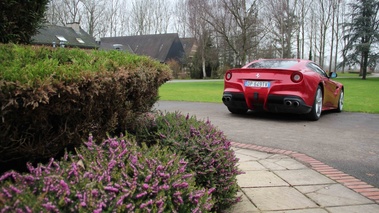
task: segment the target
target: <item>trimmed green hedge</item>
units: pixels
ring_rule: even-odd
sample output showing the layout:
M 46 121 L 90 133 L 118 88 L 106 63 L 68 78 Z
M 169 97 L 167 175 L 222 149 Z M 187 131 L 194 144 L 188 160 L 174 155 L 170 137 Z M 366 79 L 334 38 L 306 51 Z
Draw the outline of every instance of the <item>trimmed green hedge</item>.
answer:
M 0 162 L 20 158 L 31 160 L 41 158 L 48 158 L 54 156 L 68 146 L 78 146 L 82 140 L 90 134 L 96 135 L 98 140 L 106 138 L 107 134 L 116 135 L 123 132 L 139 114 L 149 111 L 157 99 L 159 86 L 171 78 L 171 71 L 167 66 L 146 57 L 138 56 L 117 51 L 88 51 L 77 49 L 55 48 L 35 46 L 22 46 L 11 44 L 0 45 L 0 114 L 1 118 L 0 127 Z

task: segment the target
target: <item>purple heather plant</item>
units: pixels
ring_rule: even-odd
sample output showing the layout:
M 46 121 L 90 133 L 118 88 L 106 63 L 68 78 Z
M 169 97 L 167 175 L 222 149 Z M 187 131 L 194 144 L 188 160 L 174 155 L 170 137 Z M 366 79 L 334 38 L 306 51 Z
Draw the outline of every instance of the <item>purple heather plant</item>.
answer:
M 46 165 L 41 164 L 36 167 L 28 166 L 30 173 L 22 174 L 12 171 L 6 173 L 0 177 L 0 212 L 128 212 L 209 212 L 213 207 L 212 190 L 196 187 L 195 182 L 195 175 L 187 170 L 188 163 L 178 155 L 168 150 L 155 147 L 147 148 L 146 146 L 138 147 L 134 141 L 124 137 L 107 139 L 100 145 L 96 145 L 91 136 L 84 146 L 77 149 L 75 154 L 66 154 L 61 161 L 52 160 Z
M 181 153 L 188 162 L 185 168 L 189 171 L 195 172 L 196 182 L 197 186 L 206 188 L 211 191 L 213 191 L 212 195 L 215 201 L 214 211 L 221 211 L 228 208 L 240 200 L 237 194 L 238 188 L 236 176 L 242 173 L 237 167 L 238 160 L 234 152 L 231 148 L 231 143 L 222 132 L 212 125 L 210 121 L 199 121 L 193 116 L 188 115 L 184 116 L 178 112 L 172 113 L 167 113 L 157 112 L 154 118 L 151 113 L 141 118 L 136 129 L 137 140 L 146 142 L 151 145 L 158 144 L 171 150 L 175 153 Z M 197 200 L 200 194 L 192 193 L 190 199 Z

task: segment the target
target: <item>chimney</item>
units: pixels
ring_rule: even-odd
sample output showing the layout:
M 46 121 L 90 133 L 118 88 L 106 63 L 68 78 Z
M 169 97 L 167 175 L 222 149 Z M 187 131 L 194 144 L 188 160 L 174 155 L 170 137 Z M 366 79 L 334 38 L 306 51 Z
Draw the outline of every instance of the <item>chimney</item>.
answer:
M 74 22 L 72 23 L 67 23 L 66 26 L 68 27 L 70 27 L 78 34 L 82 33 L 80 31 L 80 26 L 79 22 Z

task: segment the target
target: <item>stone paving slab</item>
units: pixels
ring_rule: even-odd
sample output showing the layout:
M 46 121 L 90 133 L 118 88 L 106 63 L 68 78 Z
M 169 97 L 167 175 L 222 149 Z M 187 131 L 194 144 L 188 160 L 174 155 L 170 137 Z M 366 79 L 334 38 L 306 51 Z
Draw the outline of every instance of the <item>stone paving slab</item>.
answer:
M 379 205 L 375 204 L 371 204 L 369 205 L 359 205 L 351 206 L 333 207 L 327 208 L 327 210 L 331 213 L 378 213 L 379 211 Z
M 239 193 L 243 201 L 233 206 L 227 213 L 332 213 L 379 213 L 379 205 L 374 201 L 352 189 L 332 179 L 320 171 L 311 169 L 306 165 L 298 161 L 298 157 L 304 159 L 310 158 L 305 155 L 283 150 L 279 150 L 280 153 L 266 153 L 253 150 L 234 148 L 237 158 L 240 158 L 239 168 L 246 173 L 236 177 L 241 190 Z M 362 193 L 367 193 L 371 194 L 377 192 L 369 188 L 364 188 Z M 315 160 L 311 159 L 311 163 L 315 162 L 321 165 L 325 165 Z M 290 156 L 284 154 L 288 152 Z M 340 171 L 338 175 L 342 175 Z
M 263 213 L 329 213 L 329 212 L 323 209 L 319 208 L 314 208 L 310 209 L 306 209 L 294 210 L 276 211 L 266 211 Z
M 288 186 L 289 184 L 284 181 L 272 172 L 268 171 L 245 171 L 245 174 L 238 175 L 237 178 L 238 185 L 243 188 L 256 187 L 277 186 Z
M 295 169 L 293 170 L 300 169 L 306 169 L 307 167 L 303 164 L 291 158 L 287 157 L 283 158 L 284 157 L 278 158 L 271 158 L 257 161 L 261 164 L 266 168 L 273 171 L 282 170 L 290 170 Z
M 310 169 L 302 169 L 300 170 L 293 170 L 279 171 L 275 171 L 276 176 L 277 175 L 291 185 L 295 186 L 302 185 L 308 185 L 325 184 L 334 183 L 336 182 L 315 171 Z
M 263 211 L 273 211 L 292 210 L 310 208 L 314 208 L 318 207 L 317 204 L 312 201 L 295 189 L 291 187 L 266 187 L 262 188 L 244 188 L 242 189 L 245 193 L 257 207 L 259 209 Z
M 230 209 L 225 212 L 227 213 L 260 213 L 261 211 L 256 208 L 252 202 L 250 202 L 250 201 L 246 195 L 240 191 L 239 191 L 237 195 L 237 196 L 241 196 L 242 201 L 236 204 Z
M 372 204 L 374 202 L 359 194 L 351 190 L 340 184 L 333 184 L 329 185 L 322 185 L 300 186 L 296 186 L 295 188 L 323 207 L 350 205 Z
M 243 171 L 255 171 L 259 170 L 263 171 L 264 170 L 268 170 L 267 168 L 262 165 L 262 164 L 257 161 L 243 161 L 245 162 L 241 162 L 238 164 L 238 168 Z
M 234 149 L 236 154 L 237 152 L 238 154 L 238 158 L 243 158 L 248 157 L 251 159 L 249 160 L 254 160 L 265 159 L 273 155 L 274 154 L 270 154 L 262 152 L 261 152 L 245 149 Z

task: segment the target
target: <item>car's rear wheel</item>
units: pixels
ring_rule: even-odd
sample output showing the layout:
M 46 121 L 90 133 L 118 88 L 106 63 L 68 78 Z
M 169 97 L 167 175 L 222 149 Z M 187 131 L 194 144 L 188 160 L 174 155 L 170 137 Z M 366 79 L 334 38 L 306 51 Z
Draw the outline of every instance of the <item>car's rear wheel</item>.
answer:
M 309 119 L 314 121 L 318 120 L 321 116 L 322 108 L 323 99 L 322 90 L 320 86 L 319 85 L 316 91 L 314 102 L 311 110 L 308 116 Z
M 231 113 L 236 114 L 245 114 L 248 110 L 249 109 L 243 108 L 238 108 L 228 107 L 228 109 Z
M 338 106 L 336 110 L 338 112 L 342 112 L 344 103 L 344 90 L 342 89 L 340 93 L 338 104 Z

